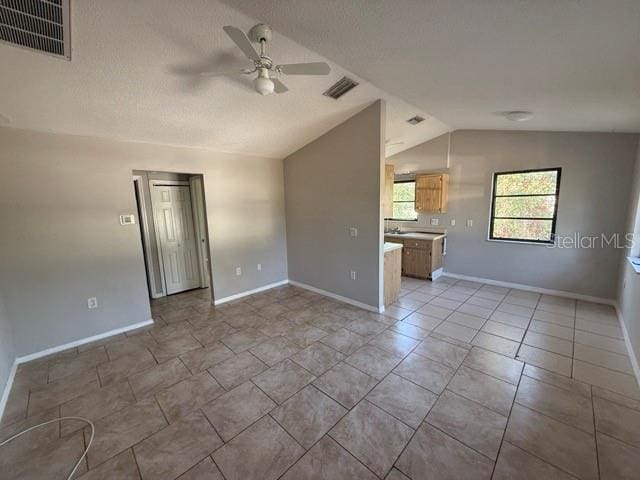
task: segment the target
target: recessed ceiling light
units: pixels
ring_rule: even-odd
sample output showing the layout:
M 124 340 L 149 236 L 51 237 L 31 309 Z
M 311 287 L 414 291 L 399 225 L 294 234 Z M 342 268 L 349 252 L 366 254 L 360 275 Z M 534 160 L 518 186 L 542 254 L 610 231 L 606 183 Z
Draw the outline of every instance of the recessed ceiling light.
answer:
M 11 123 L 10 119 L 6 116 L 0 113 L 0 125 L 10 124 Z
M 522 122 L 530 120 L 533 116 L 533 113 L 529 111 L 508 111 L 503 113 L 503 114 L 508 120 L 516 122 Z

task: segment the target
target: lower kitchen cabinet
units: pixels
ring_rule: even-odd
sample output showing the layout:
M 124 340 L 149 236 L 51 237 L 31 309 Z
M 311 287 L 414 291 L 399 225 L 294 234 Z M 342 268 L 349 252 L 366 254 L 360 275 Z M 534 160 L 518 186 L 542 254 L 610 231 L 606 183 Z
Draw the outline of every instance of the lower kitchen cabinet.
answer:
M 403 275 L 412 276 L 420 278 L 427 278 L 429 275 L 428 268 L 430 251 L 424 249 L 414 248 L 409 248 L 405 247 L 403 250 L 403 256 L 402 269 Z
M 432 273 L 442 267 L 443 255 L 444 237 L 440 237 L 433 240 L 409 238 L 403 239 L 396 237 L 385 237 L 385 242 L 398 243 L 403 244 L 402 257 L 402 275 L 425 279 L 431 278 Z

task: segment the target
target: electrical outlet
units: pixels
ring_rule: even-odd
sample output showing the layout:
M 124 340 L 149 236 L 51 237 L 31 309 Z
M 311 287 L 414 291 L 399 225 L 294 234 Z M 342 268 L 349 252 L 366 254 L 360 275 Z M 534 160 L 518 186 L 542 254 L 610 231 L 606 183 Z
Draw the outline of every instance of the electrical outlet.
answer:
M 430 225 L 433 226 L 438 226 L 439 224 L 439 219 L 437 218 L 431 218 L 430 221 Z
M 356 280 L 356 271 L 351 270 L 353 271 L 350 272 L 350 276 L 351 280 Z
M 358 235 L 358 229 L 354 227 L 350 227 L 350 236 L 353 237 L 357 237 Z
M 236 267 L 236 276 L 240 276 L 242 275 L 242 271 L 241 267 Z
M 94 309 L 98 308 L 98 304 L 97 299 L 96 297 L 92 297 L 87 299 L 87 303 L 88 309 Z
M 467 227 L 472 227 L 473 225 L 473 220 L 471 219 L 467 219 L 466 223 Z
M 261 264 L 257 264 L 257 271 L 261 271 L 262 270 L 262 266 Z
M 451 219 L 450 221 L 450 225 L 453 226 L 457 225 L 456 224 L 456 220 L 455 219 Z

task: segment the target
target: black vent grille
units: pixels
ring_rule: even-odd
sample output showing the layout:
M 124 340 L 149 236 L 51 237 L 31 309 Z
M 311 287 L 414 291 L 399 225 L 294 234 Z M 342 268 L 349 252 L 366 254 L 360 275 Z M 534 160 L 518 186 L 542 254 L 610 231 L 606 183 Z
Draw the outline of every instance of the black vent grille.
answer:
M 359 83 L 345 76 L 340 80 L 333 85 L 326 91 L 322 94 L 336 100 L 348 92 L 359 84 Z
M 0 40 L 11 44 L 61 57 L 70 58 L 69 19 L 69 0 L 0 0 Z
M 423 117 L 419 116 L 415 116 L 407 120 L 408 123 L 412 125 L 416 125 L 419 123 L 420 123 L 425 120 Z

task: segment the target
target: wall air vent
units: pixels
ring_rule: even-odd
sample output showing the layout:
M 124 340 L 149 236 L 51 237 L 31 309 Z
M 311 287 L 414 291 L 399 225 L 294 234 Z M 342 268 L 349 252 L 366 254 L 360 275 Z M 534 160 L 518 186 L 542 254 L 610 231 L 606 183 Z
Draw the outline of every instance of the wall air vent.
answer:
M 423 117 L 417 116 L 415 116 L 407 120 L 408 123 L 412 125 L 416 125 L 419 123 L 420 123 L 425 120 Z
M 338 99 L 358 85 L 359 83 L 347 77 L 343 77 L 326 91 L 322 94 L 337 100 Z
M 28 49 L 35 50 L 55 56 L 71 59 L 70 31 L 70 19 L 69 0 L 0 0 L 0 41 Z

